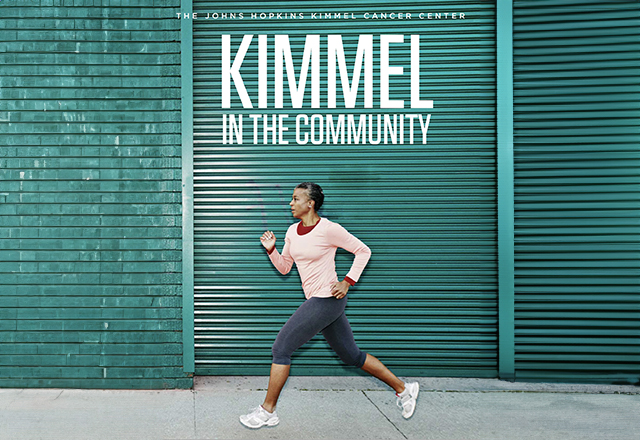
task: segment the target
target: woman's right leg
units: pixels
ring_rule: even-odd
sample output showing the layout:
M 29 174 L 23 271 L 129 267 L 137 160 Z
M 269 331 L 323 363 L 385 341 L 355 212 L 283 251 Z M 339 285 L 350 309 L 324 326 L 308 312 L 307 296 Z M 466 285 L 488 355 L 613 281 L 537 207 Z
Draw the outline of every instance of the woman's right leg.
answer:
M 344 312 L 339 318 L 326 328 L 322 332 L 329 343 L 343 361 L 349 365 L 358 367 L 384 382 L 394 389 L 398 398 L 398 402 L 402 409 L 402 414 L 404 418 L 410 418 L 414 412 L 419 391 L 419 385 L 417 382 L 405 383 L 396 376 L 379 360 L 375 357 L 360 350 L 355 342 L 351 328 Z
M 404 392 L 404 382 L 398 378 L 379 360 L 373 356 L 360 350 L 355 341 L 352 330 L 344 312 L 340 317 L 330 325 L 322 331 L 324 337 L 333 349 L 346 364 L 358 367 L 382 381 L 386 383 L 398 393 Z
M 366 361 L 361 368 L 364 371 L 384 382 L 392 388 L 399 394 L 405 390 L 405 383 L 396 376 L 379 360 L 375 357 L 367 353 Z

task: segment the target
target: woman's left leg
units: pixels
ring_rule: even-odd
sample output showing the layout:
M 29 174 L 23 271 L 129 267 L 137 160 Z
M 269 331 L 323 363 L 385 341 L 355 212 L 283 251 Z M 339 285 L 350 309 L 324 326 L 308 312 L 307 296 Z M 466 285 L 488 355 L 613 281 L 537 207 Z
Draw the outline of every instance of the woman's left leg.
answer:
M 281 365 L 272 363 L 271 368 L 267 394 L 263 403 L 262 407 L 269 412 L 273 412 L 274 411 L 281 392 L 289 376 L 290 369 L 290 365 Z
M 291 356 L 294 352 L 317 334 L 323 328 L 335 320 L 344 310 L 346 299 L 338 300 L 331 298 L 310 298 L 300 305 L 296 311 L 288 320 L 279 332 L 272 349 L 273 357 L 267 394 L 262 406 L 266 410 L 272 413 L 276 406 L 281 392 L 286 382 L 290 372 Z

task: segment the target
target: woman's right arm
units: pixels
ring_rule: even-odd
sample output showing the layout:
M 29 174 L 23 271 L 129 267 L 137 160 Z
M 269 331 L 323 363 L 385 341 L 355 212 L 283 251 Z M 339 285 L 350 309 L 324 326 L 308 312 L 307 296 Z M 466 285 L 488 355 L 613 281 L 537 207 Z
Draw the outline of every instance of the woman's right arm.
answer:
M 281 274 L 286 275 L 291 269 L 294 261 L 289 252 L 290 243 L 289 238 L 285 236 L 285 244 L 281 255 L 275 247 L 276 237 L 271 231 L 266 231 L 261 238 L 261 242 L 267 251 L 270 259 L 275 267 Z

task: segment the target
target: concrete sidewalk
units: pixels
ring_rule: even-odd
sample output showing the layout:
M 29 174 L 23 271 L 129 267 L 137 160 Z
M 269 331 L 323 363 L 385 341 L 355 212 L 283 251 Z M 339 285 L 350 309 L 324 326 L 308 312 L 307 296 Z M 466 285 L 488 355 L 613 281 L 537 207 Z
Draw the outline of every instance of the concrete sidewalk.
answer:
M 239 423 L 238 416 L 263 402 L 268 381 L 268 377 L 198 377 L 193 390 L 141 391 L 34 389 L 0 389 L 0 439 L 137 439 L 371 439 L 510 439 L 568 440 L 573 439 L 640 439 L 640 388 L 632 386 L 611 386 L 513 383 L 490 379 L 408 378 L 420 381 L 421 393 L 413 419 L 404 420 L 396 406 L 394 393 L 376 379 L 357 377 L 291 377 L 282 393 L 277 410 L 281 421 L 277 427 L 249 430 Z

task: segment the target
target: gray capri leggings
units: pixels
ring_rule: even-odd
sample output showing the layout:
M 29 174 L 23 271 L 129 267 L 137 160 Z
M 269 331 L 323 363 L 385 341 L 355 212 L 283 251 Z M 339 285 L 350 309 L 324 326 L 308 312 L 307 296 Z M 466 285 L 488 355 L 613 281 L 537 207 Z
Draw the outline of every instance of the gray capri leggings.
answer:
M 312 297 L 303 302 L 282 328 L 278 334 L 272 349 L 274 364 L 291 365 L 291 356 L 295 351 L 318 333 L 321 332 L 332 348 L 346 364 L 360 368 L 364 365 L 366 358 L 366 353 L 360 350 L 355 342 L 351 328 L 345 314 L 345 309 L 348 295 L 341 299 Z

